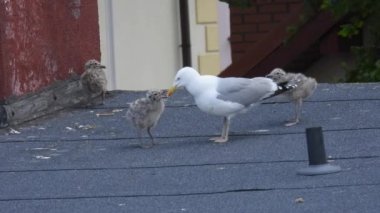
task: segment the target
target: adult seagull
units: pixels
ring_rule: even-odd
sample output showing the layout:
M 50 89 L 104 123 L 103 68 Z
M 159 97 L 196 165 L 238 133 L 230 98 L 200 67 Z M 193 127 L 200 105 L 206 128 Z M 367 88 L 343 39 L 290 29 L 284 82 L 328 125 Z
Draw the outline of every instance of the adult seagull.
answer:
M 171 96 L 175 92 L 177 88 L 185 88 L 193 97 L 199 109 L 207 113 L 223 117 L 223 127 L 221 137 L 211 138 L 210 140 L 219 143 L 223 143 L 228 141 L 230 119 L 239 112 L 244 112 L 253 105 L 258 103 L 263 100 L 294 88 L 296 86 L 284 84 L 278 85 L 271 79 L 263 77 L 258 77 L 250 79 L 244 78 L 237 78 L 233 77 L 227 78 L 221 78 L 209 75 L 201 75 L 194 69 L 190 67 L 184 67 L 178 71 L 175 77 L 174 82 L 172 87 L 168 89 L 168 96 Z

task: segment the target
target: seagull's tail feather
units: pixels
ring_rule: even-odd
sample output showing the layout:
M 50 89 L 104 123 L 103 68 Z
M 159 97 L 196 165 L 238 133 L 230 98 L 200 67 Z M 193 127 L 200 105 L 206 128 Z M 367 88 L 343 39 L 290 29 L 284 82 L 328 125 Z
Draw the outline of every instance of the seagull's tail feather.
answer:
M 296 88 L 297 86 L 296 82 L 285 82 L 281 83 L 278 83 L 277 86 L 277 90 L 273 91 L 275 92 L 269 96 L 263 99 L 265 100 L 270 98 L 281 94 L 288 91 Z

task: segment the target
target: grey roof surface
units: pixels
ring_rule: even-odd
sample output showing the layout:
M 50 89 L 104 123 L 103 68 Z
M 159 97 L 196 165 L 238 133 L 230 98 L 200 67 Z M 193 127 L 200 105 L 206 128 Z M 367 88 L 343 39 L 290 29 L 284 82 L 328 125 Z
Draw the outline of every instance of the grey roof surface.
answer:
M 153 131 L 159 145 L 149 149 L 138 148 L 137 133 L 125 119 L 128 103 L 145 94 L 141 92 L 115 91 L 108 96 L 105 105 L 92 108 L 76 108 L 30 122 L 15 128 L 19 133 L 10 133 L 10 129 L 0 129 L 0 212 L 212 212 L 380 212 L 380 83 L 367 84 L 320 84 L 315 94 L 305 102 L 300 124 L 293 127 L 283 127 L 284 121 L 293 115 L 293 104 L 269 101 L 233 118 L 231 125 L 230 141 L 225 144 L 210 143 L 207 138 L 221 134 L 222 118 L 205 114 L 196 108 L 190 95 L 183 91 L 176 93 L 167 103 L 167 107 L 158 125 Z M 343 172 L 319 176 L 298 176 L 295 171 L 308 165 L 305 132 L 306 127 L 323 126 L 326 151 L 331 163 L 342 166 Z M 304 202 L 296 202 L 301 197 Z

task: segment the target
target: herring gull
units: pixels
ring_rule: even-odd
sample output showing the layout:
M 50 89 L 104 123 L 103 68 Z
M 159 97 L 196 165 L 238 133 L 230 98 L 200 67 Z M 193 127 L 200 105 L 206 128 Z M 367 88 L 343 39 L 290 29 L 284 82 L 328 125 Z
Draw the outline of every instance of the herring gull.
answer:
M 296 86 L 285 83 L 278 85 L 271 78 L 259 77 L 249 79 L 247 78 L 236 78 L 232 77 L 228 78 L 221 78 L 209 75 L 201 75 L 194 69 L 190 67 L 184 67 L 178 71 L 175 77 L 173 85 L 168 91 L 168 96 L 171 96 L 175 92 L 177 88 L 185 88 L 193 97 L 197 106 L 200 110 L 213 115 L 222 116 L 223 118 L 223 127 L 221 136 L 209 139 L 218 143 L 223 143 L 228 141 L 230 119 L 239 112 L 244 112 L 253 105 L 258 103 L 263 100 L 279 94 L 286 91 L 294 88 Z

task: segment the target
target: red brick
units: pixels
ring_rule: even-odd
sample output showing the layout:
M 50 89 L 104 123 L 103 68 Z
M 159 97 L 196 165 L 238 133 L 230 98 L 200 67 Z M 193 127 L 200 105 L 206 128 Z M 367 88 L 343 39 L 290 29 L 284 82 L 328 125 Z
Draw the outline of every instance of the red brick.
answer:
M 259 10 L 260 12 L 269 13 L 283 12 L 287 12 L 287 8 L 286 4 L 272 4 L 268 5 L 264 5 L 260 6 Z
M 232 55 L 232 61 L 235 62 L 237 61 L 245 55 L 245 52 L 233 52 Z
M 289 4 L 288 7 L 290 13 L 292 12 L 296 12 L 300 10 L 303 6 L 303 4 L 301 3 L 296 3 L 292 4 Z
M 230 13 L 232 14 L 236 14 L 240 15 L 249 14 L 256 13 L 257 11 L 257 7 L 255 6 L 251 6 L 253 7 L 245 8 L 230 8 Z
M 255 24 L 246 24 L 242 25 L 231 25 L 231 32 L 233 33 L 250 32 L 257 32 L 257 25 Z
M 267 14 L 255 14 L 253 15 L 245 15 L 244 18 L 244 22 L 247 23 L 267 23 L 271 21 L 271 15 Z
M 247 13 L 251 14 L 259 12 L 258 11 L 258 10 L 257 6 L 253 6 L 249 8 L 247 8 L 245 9 Z
M 230 23 L 233 24 L 242 24 L 243 20 L 243 19 L 242 15 L 232 15 L 230 19 Z
M 281 14 L 274 14 L 273 17 L 273 22 L 281 22 L 286 19 L 292 14 L 288 13 L 281 13 L 283 14 L 279 13 Z
M 246 43 L 236 43 L 231 45 L 232 52 L 244 52 L 248 49 L 252 47 L 253 44 L 254 46 L 254 43 L 253 42 L 249 43 L 245 42 Z
M 230 37 L 230 42 L 232 43 L 239 42 L 243 41 L 243 35 L 241 34 L 232 34 Z
M 261 40 L 265 37 L 266 33 L 249 33 L 251 34 L 247 34 L 244 36 L 244 40 L 247 41 L 252 42 L 256 42 Z
M 339 38 L 337 32 L 339 30 L 335 29 L 331 31 L 333 32 L 328 33 L 328 35 L 324 36 L 320 44 L 320 53 L 326 55 L 331 54 L 338 53 L 340 48 L 339 47 Z
M 304 0 L 274 0 L 274 2 L 279 3 L 295 3 L 293 2 L 299 3 L 303 3 Z
M 256 0 L 255 4 L 259 5 L 264 4 L 269 4 L 273 2 L 273 0 Z
M 242 10 L 243 9 L 239 8 L 230 7 L 230 12 L 231 14 L 235 14 L 238 15 L 243 14 Z
M 258 32 L 269 32 L 273 30 L 277 25 L 277 23 L 264 23 L 266 24 L 262 24 L 258 25 Z

